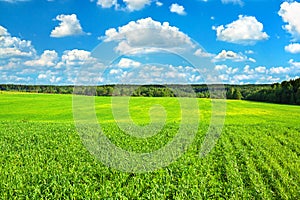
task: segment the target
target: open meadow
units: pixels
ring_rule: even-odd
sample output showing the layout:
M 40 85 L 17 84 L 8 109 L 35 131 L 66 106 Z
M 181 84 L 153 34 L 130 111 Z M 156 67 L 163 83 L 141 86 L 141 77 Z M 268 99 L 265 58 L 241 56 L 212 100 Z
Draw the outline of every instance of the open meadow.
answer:
M 300 106 L 293 106 L 233 100 L 228 100 L 225 122 L 221 136 L 216 145 L 206 157 L 200 159 L 199 151 L 209 125 L 211 104 L 209 99 L 198 99 L 200 118 L 199 129 L 195 139 L 186 153 L 175 162 L 164 168 L 148 173 L 125 173 L 107 167 L 92 156 L 85 148 L 75 128 L 72 111 L 72 95 L 36 94 L 1 92 L 0 100 L 0 198 L 9 199 L 140 199 L 293 199 L 300 199 Z M 176 134 L 180 121 L 180 110 L 176 98 L 153 98 L 133 97 L 130 101 L 130 110 L 132 119 L 139 124 L 145 124 L 149 123 L 148 109 L 155 104 L 160 104 L 165 107 L 167 115 L 166 125 L 161 132 L 145 141 L 128 136 L 120 131 L 114 121 L 111 111 L 111 97 L 95 97 L 97 117 L 106 134 L 114 144 L 124 149 L 139 152 L 148 152 L 162 147 Z

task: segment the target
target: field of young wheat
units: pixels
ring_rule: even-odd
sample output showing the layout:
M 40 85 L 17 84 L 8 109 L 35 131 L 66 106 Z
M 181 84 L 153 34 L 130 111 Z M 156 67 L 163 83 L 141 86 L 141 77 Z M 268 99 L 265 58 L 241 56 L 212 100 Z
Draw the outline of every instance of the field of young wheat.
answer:
M 200 157 L 199 152 L 209 125 L 211 104 L 209 99 L 198 99 L 200 120 L 196 136 L 184 155 L 166 167 L 147 173 L 122 172 L 106 166 L 89 153 L 83 144 L 74 124 L 72 109 L 72 95 L 31 94 L 25 93 L 0 93 L 0 197 L 6 199 L 20 198 L 29 199 L 66 199 L 182 199 L 296 199 L 300 197 L 300 107 L 284 105 L 228 100 L 225 122 L 221 135 L 215 146 L 207 156 Z M 111 111 L 111 97 L 95 97 L 95 107 L 98 119 L 107 137 L 116 145 L 129 151 L 142 152 L 148 152 L 161 148 L 176 135 L 180 122 L 180 109 L 176 98 L 145 98 L 137 97 L 131 98 L 129 107 L 132 120 L 139 124 L 148 124 L 150 120 L 148 110 L 153 105 L 159 104 L 165 108 L 167 118 L 165 126 L 159 133 L 145 140 L 134 138 L 123 133 L 114 121 L 114 117 Z

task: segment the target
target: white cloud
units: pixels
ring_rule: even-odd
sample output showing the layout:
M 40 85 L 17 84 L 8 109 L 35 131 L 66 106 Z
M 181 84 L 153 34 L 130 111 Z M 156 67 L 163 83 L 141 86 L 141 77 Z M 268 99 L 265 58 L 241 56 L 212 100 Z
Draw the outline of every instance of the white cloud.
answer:
M 96 58 L 92 57 L 91 52 L 77 49 L 69 50 L 64 51 L 62 57 L 61 55 L 60 61 L 55 66 L 51 68 L 52 72 L 59 72 L 62 74 L 55 75 L 55 80 L 52 75 L 49 81 L 56 81 L 58 77 L 63 77 L 62 82 L 65 84 L 99 84 L 99 81 L 102 81 L 101 73 L 104 69 L 104 67 Z M 46 79 L 49 80 L 49 78 Z M 46 76 L 49 77 L 51 76 Z
M 243 70 L 244 73 L 249 74 L 253 74 L 254 72 L 254 70 L 249 67 L 251 66 L 247 65 L 246 65 Z
M 126 9 L 130 11 L 130 12 L 135 11 L 137 11 L 143 9 L 146 5 L 150 5 L 151 4 L 151 0 L 123 0 L 126 5 Z
M 38 77 L 38 79 L 46 79 L 47 77 L 47 75 L 45 74 L 39 74 Z
M 176 3 L 175 3 L 171 5 L 170 8 L 170 12 L 176 13 L 180 15 L 185 15 L 186 14 L 185 10 L 183 6 Z
M 27 77 L 22 77 L 14 75 L 0 74 L 0 78 L 1 80 L 7 82 L 5 83 L 17 84 L 15 83 L 20 84 L 22 84 L 27 83 L 33 80 L 31 79 L 33 78 Z
M 186 83 L 195 81 L 200 79 L 200 76 L 195 69 L 189 66 L 176 66 L 170 65 L 167 67 L 161 67 L 163 68 L 156 67 L 158 68 L 156 71 L 152 69 L 148 69 L 153 72 L 152 76 L 155 77 L 155 75 L 161 79 L 161 82 L 177 84 L 175 83 Z
M 118 67 L 123 68 L 128 68 L 137 67 L 141 66 L 141 63 L 133 60 L 131 59 L 125 58 L 121 58 L 121 59 L 117 65 Z
M 295 68 L 299 71 L 300 69 L 300 62 L 295 62 L 292 58 L 291 61 L 290 59 L 288 63 L 291 65 L 291 66 Z
M 227 69 L 227 65 L 223 64 L 224 65 L 217 65 L 215 66 L 215 70 L 220 71 L 226 69 Z
M 253 83 L 257 84 L 268 83 L 273 83 L 283 79 L 279 77 L 274 77 L 271 75 L 269 75 L 269 73 L 268 69 L 264 66 L 260 66 L 253 68 L 252 68 L 248 65 L 247 64 L 244 68 L 243 73 L 236 74 L 235 76 L 229 78 L 229 82 L 235 84 L 246 84 Z
M 254 54 L 254 51 L 252 50 L 246 50 L 245 53 L 248 54 Z
M 241 6 L 245 5 L 243 4 L 245 3 L 241 0 L 222 0 L 220 1 L 224 4 L 227 4 L 232 3 L 233 4 L 237 4 Z
M 194 53 L 194 55 L 201 57 L 212 57 L 216 55 L 203 51 L 205 50 L 199 49 L 197 49 Z
M 132 21 L 125 25 L 117 29 L 113 28 L 109 29 L 105 32 L 104 42 L 117 41 L 119 42 L 115 50 L 123 54 L 134 53 L 132 54 L 139 53 L 141 49 L 146 49 L 146 47 L 148 51 L 156 51 L 161 48 L 170 50 L 175 51 L 185 50 L 194 46 L 189 36 L 180 31 L 177 27 L 171 26 L 166 22 L 161 23 L 150 18 L 140 19 L 136 21 Z
M 260 67 L 256 67 L 255 70 L 256 72 L 261 73 L 266 73 L 267 71 L 266 67 L 264 66 L 258 66 Z
M 133 84 L 166 84 L 166 83 L 170 84 L 191 83 L 197 83 L 201 78 L 200 74 L 197 69 L 189 66 L 180 66 L 182 65 L 177 66 L 164 64 L 151 64 L 145 63 L 138 67 L 133 67 L 124 69 L 118 68 L 113 68 L 108 71 L 108 75 L 105 80 L 106 83 Z
M 110 8 L 114 6 L 117 6 L 117 0 L 98 0 L 97 3 L 97 5 L 101 6 L 103 8 Z
M 83 31 L 79 21 L 77 18 L 76 14 L 67 15 L 61 14 L 63 15 L 58 15 L 56 18 L 57 21 L 60 21 L 59 26 L 55 27 L 51 32 L 51 37 L 56 37 L 56 38 L 69 36 L 78 35 L 82 35 L 86 33 Z
M 241 53 L 238 53 L 231 51 L 222 50 L 219 54 L 215 56 L 213 60 L 214 62 L 218 62 L 227 60 L 231 60 L 235 62 L 243 62 L 245 61 L 256 62 L 253 58 L 249 58 Z
M 248 61 L 255 63 L 257 61 L 253 58 L 249 58 Z
M 228 81 L 229 79 L 229 75 L 223 74 L 219 75 L 218 76 L 219 80 L 224 81 Z
M 217 65 L 215 66 L 215 70 L 216 70 L 220 73 L 226 73 L 228 75 L 236 74 L 239 70 L 238 68 L 228 67 L 228 66 L 224 64 L 222 65 Z M 226 77 L 228 77 L 227 75 Z
M 36 51 L 32 45 L 31 46 L 31 41 L 21 40 L 20 38 L 14 37 L 13 38 L 7 30 L 7 29 L 2 26 L 0 26 L 0 58 L 3 59 L 14 59 L 22 57 L 24 58 L 25 57 L 30 58 L 35 56 L 36 55 Z
M 101 6 L 103 8 L 109 8 L 114 7 L 115 9 L 116 10 L 127 11 L 131 12 L 141 10 L 146 6 L 151 4 L 152 2 L 152 0 L 122 0 L 122 1 L 125 5 L 125 7 L 121 7 L 117 0 L 98 0 L 97 3 L 97 5 Z M 158 1 L 156 3 L 157 6 L 162 6 L 162 3 Z
M 25 84 L 74 84 L 79 71 L 82 77 L 94 78 L 94 80 L 99 80 L 99 75 L 98 77 L 89 69 L 93 68 L 99 72 L 104 67 L 96 60 L 98 59 L 92 57 L 90 52 L 82 50 L 74 49 L 69 51 L 65 51 L 61 57 L 59 57 L 56 51 L 45 50 L 42 54 L 38 56 L 30 41 L 22 40 L 16 37 L 12 37 L 5 27 L 0 26 L 0 80 L 6 83 Z M 85 70 L 86 67 L 89 71 Z
M 283 2 L 280 7 L 280 9 L 278 13 L 282 18 L 285 23 L 288 23 L 282 27 L 293 36 L 294 40 L 296 40 L 300 39 L 300 3 L 298 2 Z
M 300 53 L 300 44 L 298 43 L 293 43 L 291 44 L 290 44 L 286 46 L 285 47 L 285 51 L 295 54 Z
M 281 67 L 273 67 L 269 69 L 271 70 L 269 70 L 271 74 L 285 74 L 290 72 L 290 68 L 288 67 L 283 67 L 279 66 Z
M 298 77 L 300 73 L 300 62 L 297 62 L 292 59 L 288 62 L 290 65 L 290 70 L 287 75 L 287 76 L 292 77 L 290 76 Z
M 119 75 L 123 73 L 123 70 L 119 69 L 111 69 L 109 72 L 110 75 Z
M 10 35 L 7 30 L 7 29 L 2 26 L 0 26 L 0 36 L 10 36 Z
M 247 45 L 252 45 L 259 41 L 268 39 L 269 37 L 266 32 L 263 32 L 263 24 L 259 22 L 258 22 L 256 18 L 252 16 L 247 16 L 239 15 L 239 19 L 229 24 L 225 25 L 225 27 L 222 25 L 217 27 L 213 27 L 213 30 L 215 30 L 217 34 L 217 39 L 221 41 L 224 41 L 232 43 Z
M 11 71 L 0 71 L 0 79 L 9 83 L 16 83 L 55 84 L 81 84 L 85 83 L 89 84 L 110 83 L 138 83 L 142 84 L 161 83 L 199 83 L 202 79 L 201 72 L 194 68 L 189 66 L 183 66 L 143 64 L 128 58 L 121 58 L 116 65 L 112 65 L 113 69 L 107 70 L 107 76 L 97 72 L 103 72 L 105 68 L 101 64 L 97 62 L 97 59 L 92 57 L 91 53 L 83 50 L 73 49 L 74 50 L 65 51 L 61 57 L 59 57 L 59 62 L 54 66 L 45 68 L 41 68 L 37 65 L 27 66 L 19 63 L 16 68 L 10 67 Z M 214 70 L 218 72 L 216 75 L 218 78 L 211 77 L 215 82 L 222 81 L 233 84 L 258 83 L 270 83 L 285 80 L 289 77 L 296 77 L 300 72 L 300 62 L 296 62 L 291 59 L 288 66 L 284 67 L 273 67 L 269 69 L 264 66 L 259 66 L 252 68 L 248 65 L 241 69 L 238 67 L 232 67 L 225 65 L 216 65 Z M 36 60 L 41 60 L 44 53 Z M 6 69 L 8 65 L 0 68 Z M 13 65 L 17 63 L 9 63 Z M 96 70 L 90 70 L 90 68 L 95 69 Z M 209 77 L 204 78 L 209 80 Z
M 223 81 L 230 84 L 246 84 L 253 83 L 257 84 L 266 83 L 272 83 L 283 79 L 276 77 L 267 74 L 269 73 L 267 69 L 267 68 L 263 66 L 259 66 L 253 69 L 248 65 L 247 65 L 242 69 L 244 70 L 239 70 L 239 68 L 235 68 L 229 67 L 226 65 L 217 65 L 215 68 L 219 73 L 218 77 Z
M 269 68 L 265 66 L 250 67 L 249 65 L 245 65 L 242 69 L 230 67 L 224 64 L 215 66 L 215 70 L 218 71 L 218 75 L 219 80 L 225 81 L 226 83 L 233 84 L 248 84 L 252 83 L 257 84 L 270 83 L 279 82 L 284 80 L 288 80 L 299 76 L 300 72 L 300 62 L 296 62 L 292 59 L 288 62 L 289 66 L 282 67 L 284 66 L 277 67 L 273 67 Z
M 163 6 L 163 3 L 159 1 L 156 1 L 156 6 L 161 7 L 159 6 Z
M 50 83 L 59 83 L 62 79 L 62 77 L 60 77 L 52 76 L 50 79 Z
M 246 81 L 244 80 L 248 81 L 255 78 L 255 77 L 256 76 L 252 75 L 238 74 L 240 75 L 236 75 L 232 78 L 236 81 L 238 81 L 235 83 L 239 83 L 241 81 Z
M 6 2 L 11 3 L 24 2 L 29 1 L 31 0 L 0 0 L 0 3 L 2 1 Z
M 41 66 L 50 67 L 55 66 L 58 60 L 58 55 L 56 51 L 52 50 L 53 51 L 47 50 L 45 50 L 42 55 L 41 55 L 39 59 L 26 61 L 24 64 L 28 66 Z
M 13 47 L 3 48 L 0 47 L 0 58 L 10 58 L 15 57 L 13 58 L 20 57 L 33 57 L 33 56 L 35 52 L 33 51 L 29 51 L 31 50 L 26 51 L 26 49 L 24 52 L 24 49 L 21 49 L 17 47 Z
M 61 82 L 63 78 L 55 72 L 51 71 L 52 70 L 48 70 L 44 72 L 39 74 L 37 78 L 37 81 L 40 82 L 47 82 L 52 84 L 56 84 Z
M 288 63 L 289 63 L 289 66 L 283 67 L 284 66 L 274 67 L 268 68 L 264 66 L 260 66 L 253 68 L 252 68 L 248 65 L 245 66 L 243 70 L 243 74 L 240 74 L 240 76 L 238 76 L 238 80 L 251 80 L 251 82 L 258 83 L 268 83 L 275 82 L 281 80 L 286 80 L 288 76 L 296 75 L 300 73 L 300 62 L 295 62 L 295 61 L 291 59 Z
M 74 50 L 70 50 L 64 51 L 64 52 L 61 59 L 61 62 L 65 64 L 63 65 L 70 66 L 76 66 L 87 65 L 92 63 L 96 63 L 97 61 L 97 59 L 92 57 L 91 54 L 91 52 L 83 50 L 73 49 Z

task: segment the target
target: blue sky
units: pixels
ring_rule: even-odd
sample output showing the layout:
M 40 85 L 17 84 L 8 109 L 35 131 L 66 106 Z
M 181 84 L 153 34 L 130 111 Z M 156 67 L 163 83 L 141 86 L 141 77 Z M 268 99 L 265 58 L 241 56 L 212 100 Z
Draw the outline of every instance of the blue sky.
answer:
M 93 82 L 98 84 L 127 82 L 156 83 L 208 83 L 218 82 L 235 84 L 258 83 L 271 83 L 300 77 L 300 2 L 294 1 L 272 0 L 176 0 L 172 1 L 144 0 L 84 0 L 80 1 L 68 0 L 0 0 L 0 83 L 29 84 L 77 84 L 79 80 Z M 208 68 L 206 62 L 212 62 Z

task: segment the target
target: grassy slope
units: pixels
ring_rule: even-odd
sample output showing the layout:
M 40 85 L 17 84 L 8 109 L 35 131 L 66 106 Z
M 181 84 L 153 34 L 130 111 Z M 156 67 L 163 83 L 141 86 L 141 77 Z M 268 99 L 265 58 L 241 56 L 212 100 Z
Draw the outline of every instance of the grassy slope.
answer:
M 15 197 L 46 198 L 58 198 L 71 197 L 75 198 L 96 197 L 106 198 L 110 197 L 127 199 L 138 198 L 174 198 L 185 199 L 194 197 L 196 199 L 216 197 L 233 198 L 256 198 L 261 199 L 296 198 L 300 196 L 300 182 L 299 178 L 300 170 L 300 127 L 299 123 L 300 107 L 241 101 L 228 101 L 226 120 L 222 135 L 214 149 L 207 157 L 200 159 L 198 153 L 204 137 L 209 119 L 210 100 L 200 98 L 199 103 L 202 123 L 195 141 L 187 153 L 174 163 L 167 167 L 152 173 L 140 174 L 129 174 L 110 169 L 95 160 L 86 150 L 82 144 L 74 126 L 72 115 L 72 95 L 62 95 L 5 93 L 0 95 L 0 196 L 7 198 Z M 111 131 L 112 140 L 121 147 L 141 151 L 155 149 L 164 145 L 168 140 L 168 136 L 158 136 L 145 143 L 139 141 L 129 142 L 115 136 L 112 131 L 119 131 L 114 124 L 110 112 L 110 97 L 97 97 L 96 102 L 99 119 L 106 129 Z M 148 109 L 153 102 L 167 105 L 168 121 L 171 127 L 180 121 L 177 100 L 170 98 L 132 98 L 130 106 L 134 121 L 141 123 L 149 123 Z M 132 148 L 133 144 L 137 146 Z

